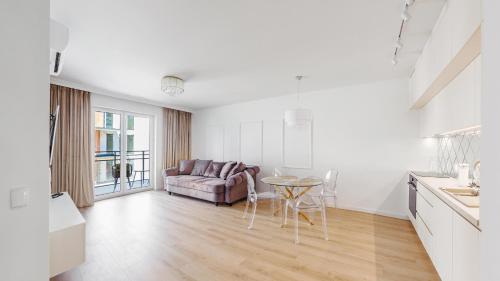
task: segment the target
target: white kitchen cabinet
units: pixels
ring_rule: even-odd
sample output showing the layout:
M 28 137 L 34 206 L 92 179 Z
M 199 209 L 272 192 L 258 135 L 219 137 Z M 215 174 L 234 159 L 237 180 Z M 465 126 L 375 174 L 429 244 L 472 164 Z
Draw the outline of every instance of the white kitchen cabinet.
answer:
M 447 111 L 448 115 L 442 117 L 447 119 L 445 131 L 450 131 L 470 127 L 474 125 L 474 102 L 475 92 L 474 94 L 475 87 L 474 83 L 476 79 L 474 74 L 475 66 L 474 61 L 458 75 L 448 86 L 445 95 Z
M 416 222 L 417 227 L 416 229 L 419 237 L 426 251 L 430 257 L 433 255 L 433 239 L 432 234 L 426 223 L 422 220 L 421 216 L 417 213 Z
M 453 229 L 452 225 L 453 219 L 452 215 L 453 213 L 452 209 L 425 187 L 418 183 L 417 188 L 417 218 L 416 223 L 419 236 L 441 279 L 445 281 L 452 280 L 452 233 Z
M 480 54 L 473 63 L 474 71 L 474 120 L 473 124 L 481 124 L 481 103 L 482 81 L 482 57 Z
M 453 256 L 452 260 L 453 266 L 453 281 L 462 281 L 479 280 L 479 230 L 477 229 L 455 212 L 453 215 Z
M 448 85 L 440 94 L 434 97 L 426 106 L 421 109 L 420 116 L 420 130 L 422 137 L 428 137 L 443 133 L 462 129 L 477 126 L 481 124 L 480 112 L 481 94 L 481 55 L 472 62 L 452 81 Z
M 447 6 L 449 17 L 448 15 L 449 20 L 452 24 L 450 26 L 450 31 L 452 43 L 452 58 L 458 53 L 478 27 L 480 26 L 482 21 L 481 2 L 480 0 L 449 0 Z
M 433 228 L 433 251 L 432 260 L 442 281 L 452 281 L 452 246 L 453 246 L 451 237 L 453 237 L 453 215 L 454 211 L 441 200 L 437 200 L 433 209 L 434 210 L 433 217 L 435 221 Z
M 436 195 L 418 182 L 417 187 L 417 215 L 414 226 L 421 241 L 442 281 L 466 281 L 477 280 L 479 272 L 479 235 L 480 231 L 456 212 Z
M 437 96 L 443 93 L 439 91 L 465 66 L 447 68 L 452 62 L 461 61 L 468 63 L 471 58 L 468 57 L 465 59 L 457 55 L 467 43 L 476 30 L 480 27 L 482 19 L 481 10 L 481 0 L 447 0 L 429 38 L 424 47 L 420 56 L 415 65 L 415 69 L 411 78 L 409 99 L 411 108 L 420 108 Z M 440 82 L 433 84 L 438 79 Z
M 429 63 L 428 71 L 429 75 L 424 91 L 427 90 L 438 76 L 445 68 L 452 59 L 452 37 L 450 32 L 452 22 L 450 20 L 448 6 L 448 2 L 446 2 L 443 7 L 441 14 L 436 24 L 428 43 L 426 47 L 426 56 L 425 60 Z

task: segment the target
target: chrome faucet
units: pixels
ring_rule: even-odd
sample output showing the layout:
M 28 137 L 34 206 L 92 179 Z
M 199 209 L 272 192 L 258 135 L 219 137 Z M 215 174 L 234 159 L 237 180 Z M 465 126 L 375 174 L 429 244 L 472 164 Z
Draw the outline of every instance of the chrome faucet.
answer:
M 473 168 L 473 178 L 472 182 L 471 187 L 475 187 L 479 189 L 480 187 L 480 161 L 478 160 L 474 163 Z

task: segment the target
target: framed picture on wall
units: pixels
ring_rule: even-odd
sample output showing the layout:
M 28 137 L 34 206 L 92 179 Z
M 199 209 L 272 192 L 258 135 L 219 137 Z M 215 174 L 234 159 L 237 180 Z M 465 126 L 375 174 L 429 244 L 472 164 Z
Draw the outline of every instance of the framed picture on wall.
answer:
M 255 121 L 253 122 L 242 122 L 240 129 L 240 153 L 241 161 L 247 164 L 254 165 L 262 165 L 262 149 L 263 131 L 262 121 Z
M 309 121 L 304 124 L 299 126 L 294 126 L 292 127 L 285 124 L 283 126 L 283 166 L 290 168 L 303 168 L 305 169 L 312 168 L 312 121 Z

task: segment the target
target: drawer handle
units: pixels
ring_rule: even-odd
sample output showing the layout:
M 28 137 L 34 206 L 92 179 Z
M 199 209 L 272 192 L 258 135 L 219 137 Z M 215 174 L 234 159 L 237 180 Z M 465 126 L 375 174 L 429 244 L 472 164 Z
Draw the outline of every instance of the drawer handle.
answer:
M 418 192 L 417 190 L 417 192 L 423 200 L 427 202 L 432 208 L 434 207 L 432 203 L 427 200 L 422 194 L 421 196 L 421 192 Z
M 424 225 L 428 231 L 431 235 L 432 237 L 433 235 L 432 231 L 431 231 L 426 223 L 423 219 L 418 213 L 417 211 L 417 214 Z

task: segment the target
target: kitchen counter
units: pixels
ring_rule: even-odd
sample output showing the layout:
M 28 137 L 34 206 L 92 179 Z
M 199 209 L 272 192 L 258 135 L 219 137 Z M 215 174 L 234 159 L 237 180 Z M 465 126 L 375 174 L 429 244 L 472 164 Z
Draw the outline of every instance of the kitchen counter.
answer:
M 468 207 L 463 204 L 445 192 L 438 188 L 445 187 L 458 187 L 456 179 L 452 178 L 421 177 L 411 172 L 412 176 L 416 178 L 420 184 L 429 190 L 461 216 L 474 226 L 480 230 L 479 217 L 479 208 Z

